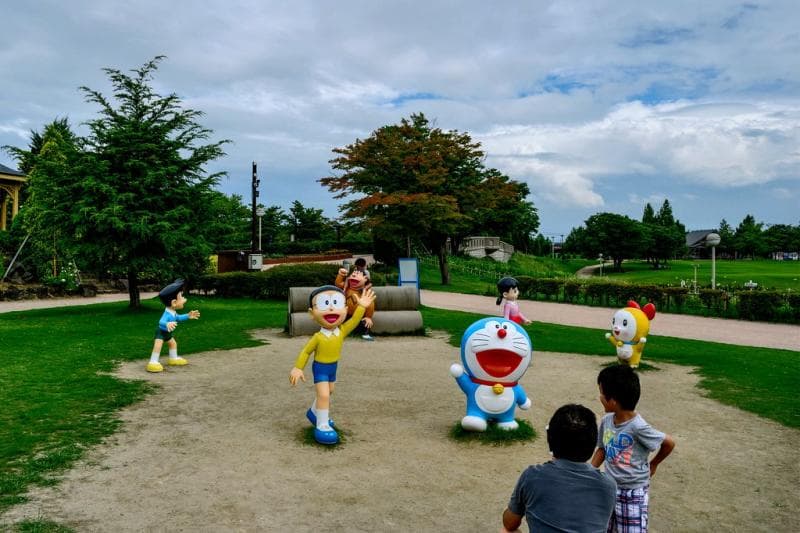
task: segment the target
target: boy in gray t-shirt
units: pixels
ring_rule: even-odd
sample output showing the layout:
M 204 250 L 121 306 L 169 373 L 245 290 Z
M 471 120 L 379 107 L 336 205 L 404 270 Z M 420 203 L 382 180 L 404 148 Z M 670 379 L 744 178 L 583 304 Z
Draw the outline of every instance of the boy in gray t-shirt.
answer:
M 615 509 L 609 522 L 608 532 L 623 531 L 627 533 L 646 532 L 649 515 L 649 480 L 655 473 L 658 466 L 673 450 L 675 443 L 671 437 L 653 428 L 635 411 L 640 395 L 640 384 L 636 372 L 628 365 L 616 365 L 603 369 L 598 376 L 601 402 L 607 414 L 601 420 L 597 441 L 597 448 L 591 462 L 596 468 L 605 463 L 605 471 L 614 478 L 617 484 Z M 648 462 L 649 454 L 657 451 L 656 455 Z

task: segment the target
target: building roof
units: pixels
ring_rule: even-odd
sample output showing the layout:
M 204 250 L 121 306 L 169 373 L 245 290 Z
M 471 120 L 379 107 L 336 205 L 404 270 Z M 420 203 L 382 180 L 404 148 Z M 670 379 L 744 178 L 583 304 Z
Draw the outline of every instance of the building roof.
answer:
M 10 168 L 5 166 L 5 165 L 0 164 L 0 174 L 4 174 L 14 176 L 25 177 L 25 174 L 16 170 Z
M 696 230 L 690 231 L 686 233 L 686 246 L 691 248 L 700 247 L 705 247 L 705 239 L 708 234 L 717 232 L 717 229 L 709 229 L 705 230 Z

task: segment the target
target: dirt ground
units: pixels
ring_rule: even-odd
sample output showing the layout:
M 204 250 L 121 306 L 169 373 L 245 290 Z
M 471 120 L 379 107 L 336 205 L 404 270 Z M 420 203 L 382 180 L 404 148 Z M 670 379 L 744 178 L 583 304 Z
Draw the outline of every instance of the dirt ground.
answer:
M 443 336 L 378 338 L 373 344 L 354 337 L 346 341 L 331 415 L 348 439 L 334 451 L 301 443 L 301 434 L 308 425 L 304 414 L 314 395 L 310 382 L 292 390 L 287 375 L 306 338 L 290 338 L 275 330 L 254 332 L 270 344 L 254 348 L 192 355 L 189 365 L 154 375 L 144 372 L 144 361 L 122 365 L 117 374 L 124 379 L 146 379 L 161 384 L 160 391 L 122 413 L 123 429 L 68 473 L 57 487 L 33 490 L 30 503 L 13 507 L 1 518 L 4 524 L 28 518 L 50 519 L 82 531 L 466 531 L 495 531 L 519 473 L 530 464 L 549 460 L 543 428 L 557 406 L 570 402 L 582 403 L 602 414 L 594 379 L 601 366 L 613 358 L 535 352 L 533 363 L 521 382 L 534 402 L 531 410 L 517 415 L 530 420 L 540 436 L 534 442 L 501 447 L 453 442 L 447 433 L 464 414 L 466 400 L 447 370 L 460 354 Z M 800 432 L 704 398 L 691 368 L 659 364 L 660 370 L 642 373 L 643 396 L 638 409 L 652 425 L 675 436 L 677 449 L 659 469 L 651 488 L 651 531 L 799 531 L 798 453 Z

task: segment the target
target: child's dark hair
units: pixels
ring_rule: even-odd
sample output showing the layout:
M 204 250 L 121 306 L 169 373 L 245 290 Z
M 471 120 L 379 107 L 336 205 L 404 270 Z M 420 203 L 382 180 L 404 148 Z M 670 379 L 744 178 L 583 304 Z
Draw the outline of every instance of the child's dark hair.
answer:
M 515 278 L 511 277 L 504 277 L 497 282 L 497 288 L 500 294 L 496 301 L 496 305 L 500 305 L 503 298 L 503 294 L 513 288 L 518 288 L 518 282 Z
M 591 410 L 581 405 L 575 404 L 568 404 L 559 408 L 550 419 L 547 431 L 547 442 L 555 458 L 564 459 L 576 462 L 586 462 L 592 455 L 596 446 L 598 432 L 596 418 Z
M 639 377 L 633 369 L 626 365 L 616 364 L 605 368 L 598 374 L 597 383 L 601 386 L 603 396 L 610 401 L 612 399 L 617 401 L 622 409 L 629 410 L 634 410 L 639 400 L 641 394 Z
M 359 258 L 354 262 L 355 266 L 360 267 L 365 267 L 366 265 L 366 260 L 363 258 Z
M 330 291 L 334 291 L 339 293 L 343 295 L 345 294 L 343 290 L 338 287 L 331 285 L 326 285 L 317 288 L 313 290 L 310 294 L 309 299 L 309 308 L 313 308 L 313 303 L 315 296 L 323 292 Z

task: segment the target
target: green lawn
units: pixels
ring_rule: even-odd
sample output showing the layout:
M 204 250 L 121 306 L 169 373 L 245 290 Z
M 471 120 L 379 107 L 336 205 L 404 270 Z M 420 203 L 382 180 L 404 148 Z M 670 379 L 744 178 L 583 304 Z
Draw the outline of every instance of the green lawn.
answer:
M 759 284 L 759 287 L 800 291 L 800 261 L 742 260 L 716 260 L 716 285 L 730 288 L 739 287 L 751 280 Z M 699 287 L 711 286 L 711 260 L 679 261 L 670 261 L 666 269 L 654 270 L 645 261 L 627 261 L 623 263 L 624 273 L 611 273 L 607 267 L 602 273 L 611 279 L 643 284 L 647 283 L 678 286 L 683 279 L 689 285 L 695 277 L 692 265 L 698 264 L 697 277 Z
M 800 428 L 800 401 L 797 396 L 800 389 L 800 352 L 794 351 L 740 346 L 650 335 L 644 359 L 650 363 L 665 362 L 698 367 L 701 378 L 700 386 L 708 391 L 708 396 L 722 402 L 776 421 L 789 427 Z M 532 338 L 534 350 L 598 355 L 614 361 L 614 355 L 604 337 L 605 330 L 591 329 L 534 322 L 526 328 Z M 430 308 L 423 308 L 425 327 L 451 333 L 451 344 L 459 347 L 462 334 L 470 324 L 485 316 L 476 314 Z
M 0 314 L 0 337 L 3 341 L 0 365 L 0 510 L 23 500 L 28 486 L 55 484 L 53 475 L 68 467 L 90 447 L 100 442 L 118 428 L 118 412 L 154 389 L 145 381 L 121 381 L 107 374 L 121 361 L 137 360 L 144 367 L 152 345 L 152 333 L 164 306 L 154 300 L 145 302 L 141 310 L 129 310 L 125 303 L 104 304 Z M 797 393 L 800 388 L 800 352 L 742 347 L 663 337 L 650 337 L 645 358 L 652 363 L 663 361 L 699 366 L 703 386 L 713 398 L 772 419 L 790 427 L 800 427 Z M 181 324 L 177 334 L 181 354 L 215 350 L 227 350 L 258 345 L 246 332 L 256 328 L 284 326 L 286 302 L 204 298 L 192 295 L 188 307 L 201 309 L 202 319 Z M 536 323 L 528 327 L 536 350 L 573 352 L 612 358 L 601 330 Z M 456 346 L 465 328 L 480 315 L 425 308 L 423 312 L 426 327 L 450 331 Z
M 126 303 L 103 304 L 0 314 L 0 336 L 3 340 L 0 356 L 0 450 L 0 509 L 19 501 L 28 484 L 52 484 L 51 474 L 69 466 L 87 447 L 98 443 L 118 427 L 117 410 L 137 401 L 152 388 L 145 382 L 121 381 L 107 374 L 121 361 L 141 359 L 143 369 L 152 347 L 153 333 L 164 307 L 157 300 L 145 301 L 140 310 L 129 310 Z M 245 331 L 265 326 L 282 327 L 286 317 L 286 303 L 243 300 L 218 300 L 192 296 L 188 307 L 201 309 L 202 319 L 180 324 L 177 335 L 180 353 L 187 354 L 210 350 L 224 350 L 259 345 Z M 161 353 L 166 357 L 166 346 Z

